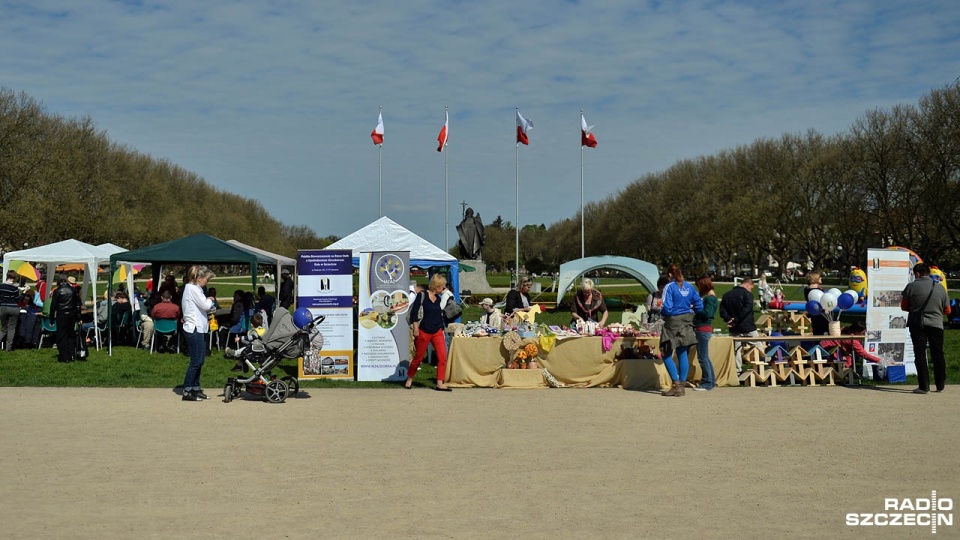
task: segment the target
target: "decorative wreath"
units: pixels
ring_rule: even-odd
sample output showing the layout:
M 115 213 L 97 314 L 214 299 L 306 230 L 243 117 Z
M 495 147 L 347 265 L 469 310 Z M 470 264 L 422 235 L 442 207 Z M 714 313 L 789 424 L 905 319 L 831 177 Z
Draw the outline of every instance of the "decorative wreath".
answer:
M 512 331 L 504 334 L 502 340 L 504 348 L 512 354 L 521 347 L 522 339 L 517 332 Z

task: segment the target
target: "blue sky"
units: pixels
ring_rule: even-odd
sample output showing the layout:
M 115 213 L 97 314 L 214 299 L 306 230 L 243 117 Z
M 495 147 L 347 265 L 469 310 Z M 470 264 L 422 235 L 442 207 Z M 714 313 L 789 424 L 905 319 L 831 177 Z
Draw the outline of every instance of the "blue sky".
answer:
M 259 200 L 282 223 L 311 226 L 319 235 L 344 236 L 378 218 L 378 153 L 369 136 L 382 105 L 385 125 L 382 204 L 384 214 L 439 246 L 445 242 L 444 157 L 435 151 L 445 105 L 450 106 L 448 238 L 454 243 L 463 200 L 490 222 L 497 216 L 516 222 L 515 106 L 535 123 L 530 146 L 520 148 L 520 223 L 549 224 L 575 215 L 580 205 L 579 109 L 594 128 L 600 146 L 585 151 L 586 202 L 604 199 L 646 173 L 665 169 L 678 160 L 811 128 L 830 135 L 845 130 L 868 110 L 909 102 L 960 77 L 960 1 L 643 2 L 634 0 L 509 2 L 498 0 L 479 2 L 429 0 L 324 2 L 298 1 L 38 1 L 0 3 L 0 85 L 42 100 L 50 113 L 92 117 L 114 142 L 195 171 L 213 186 Z

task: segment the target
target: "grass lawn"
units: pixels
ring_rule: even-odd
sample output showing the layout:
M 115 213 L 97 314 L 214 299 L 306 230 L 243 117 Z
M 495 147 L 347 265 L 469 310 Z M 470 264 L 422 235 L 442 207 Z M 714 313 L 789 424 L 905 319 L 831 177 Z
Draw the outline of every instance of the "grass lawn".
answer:
M 187 355 L 152 353 L 130 347 L 119 346 L 114 348 L 113 356 L 108 356 L 105 349 L 98 351 L 91 349 L 89 361 L 64 364 L 56 363 L 56 351 L 50 348 L 17 350 L 10 353 L 0 351 L 0 386 L 39 386 L 175 388 L 181 384 L 188 361 Z M 204 388 L 219 391 L 232 374 L 229 370 L 234 364 L 234 360 L 224 358 L 221 352 L 215 350 L 205 363 L 201 384 Z M 945 335 L 945 351 L 947 359 L 947 384 L 960 384 L 960 330 L 946 330 Z M 307 388 L 340 387 L 397 388 L 399 383 L 366 382 L 332 379 L 310 379 L 301 382 L 301 386 Z M 619 294 L 639 294 L 645 290 L 633 280 L 603 280 L 601 288 L 607 297 L 615 297 Z M 538 321 L 551 325 L 569 325 L 570 311 L 561 308 L 538 315 Z M 436 377 L 436 371 L 432 366 L 422 365 L 416 377 L 415 383 L 431 386 Z M 274 371 L 278 375 L 297 375 L 296 361 L 286 360 Z M 787 285 L 785 292 L 788 300 L 800 300 L 802 295 L 802 285 Z M 469 306 L 464 313 L 464 320 L 478 320 L 481 312 L 478 306 Z M 491 286 L 509 286 L 509 276 L 491 276 Z M 218 287 L 236 284 L 239 289 L 242 278 L 223 278 Z M 732 284 L 717 284 L 718 297 L 729 290 Z M 611 311 L 608 320 L 612 322 L 620 321 L 621 311 Z M 556 294 L 544 293 L 539 299 L 546 301 L 555 300 Z M 916 385 L 916 376 L 908 378 L 907 385 Z M 714 326 L 723 327 L 719 317 Z M 844 315 L 841 320 L 846 323 L 851 320 Z M 549 286 L 550 280 L 546 278 L 544 286 Z M 499 284 L 496 278 L 502 278 L 503 284 Z M 608 285 L 623 285 L 604 289 Z

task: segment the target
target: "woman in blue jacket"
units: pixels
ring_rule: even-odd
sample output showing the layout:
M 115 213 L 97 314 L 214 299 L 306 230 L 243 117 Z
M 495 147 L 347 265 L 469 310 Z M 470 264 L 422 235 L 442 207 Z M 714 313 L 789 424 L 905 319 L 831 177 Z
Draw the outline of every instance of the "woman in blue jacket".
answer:
M 662 392 L 663 396 L 685 396 L 685 384 L 689 369 L 688 350 L 697 343 L 693 325 L 694 311 L 703 311 L 703 302 L 695 287 L 685 280 L 681 271 L 677 265 L 672 264 L 668 267 L 667 275 L 670 280 L 663 290 L 663 304 L 661 312 L 664 322 L 660 338 L 660 343 L 664 364 L 674 382 L 669 390 Z M 673 359 L 674 351 L 677 359 L 676 365 Z

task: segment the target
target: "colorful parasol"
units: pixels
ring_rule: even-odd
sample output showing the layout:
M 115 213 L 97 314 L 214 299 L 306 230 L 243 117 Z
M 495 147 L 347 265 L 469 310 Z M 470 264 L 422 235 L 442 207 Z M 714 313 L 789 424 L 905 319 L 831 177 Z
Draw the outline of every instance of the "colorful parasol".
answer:
M 125 281 L 127 278 L 127 265 L 121 265 L 115 272 L 113 276 L 113 282 L 117 283 Z M 138 264 L 136 265 L 132 265 L 132 274 L 135 275 L 139 273 L 146 265 L 144 264 Z
M 29 280 L 38 281 L 39 277 L 39 274 L 35 267 L 29 263 L 24 261 L 10 261 L 9 268 Z

